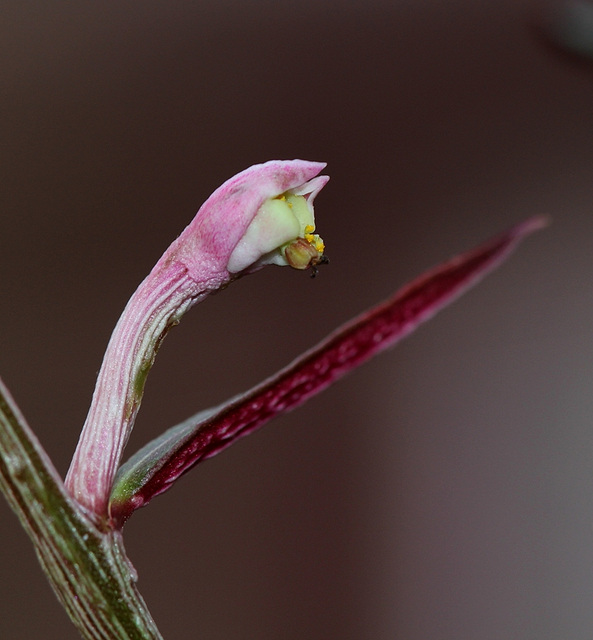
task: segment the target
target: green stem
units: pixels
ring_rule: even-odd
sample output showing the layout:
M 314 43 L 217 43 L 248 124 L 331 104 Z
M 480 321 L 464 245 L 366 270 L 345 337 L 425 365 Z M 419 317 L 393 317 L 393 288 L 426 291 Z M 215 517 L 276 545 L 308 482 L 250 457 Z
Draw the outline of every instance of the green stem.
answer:
M 0 380 L 0 487 L 33 542 L 39 560 L 56 594 L 84 639 L 91 640 L 163 640 L 142 598 L 136 588 L 133 570 L 124 550 L 120 534 L 111 530 L 101 531 L 65 490 L 62 480 L 35 436 L 24 420 L 6 388 Z

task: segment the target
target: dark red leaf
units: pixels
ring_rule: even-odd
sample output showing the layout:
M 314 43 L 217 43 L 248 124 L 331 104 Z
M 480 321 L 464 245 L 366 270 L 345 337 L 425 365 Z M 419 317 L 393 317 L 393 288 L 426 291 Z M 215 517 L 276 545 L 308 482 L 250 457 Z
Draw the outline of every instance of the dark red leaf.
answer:
M 284 369 L 251 390 L 220 407 L 198 415 L 170 430 L 135 454 L 121 469 L 115 481 L 110 510 L 115 526 L 121 526 L 134 510 L 145 505 L 154 497 L 168 490 L 179 477 L 201 461 L 215 455 L 242 437 L 251 433 L 279 414 L 292 410 L 383 350 L 395 344 L 476 283 L 505 259 L 523 238 L 546 224 L 546 219 L 538 217 L 526 221 L 474 250 L 456 257 L 432 270 L 404 287 L 391 298 L 341 327 L 312 349 L 305 353 Z

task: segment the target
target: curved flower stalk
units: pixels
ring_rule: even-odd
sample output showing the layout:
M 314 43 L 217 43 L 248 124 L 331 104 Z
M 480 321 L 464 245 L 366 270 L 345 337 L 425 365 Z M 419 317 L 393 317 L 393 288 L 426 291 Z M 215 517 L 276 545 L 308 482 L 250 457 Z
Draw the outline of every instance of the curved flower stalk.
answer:
M 217 189 L 200 209 L 191 223 L 171 245 L 133 295 L 112 334 L 98 377 L 90 409 L 66 479 L 66 486 L 76 500 L 106 523 L 108 500 L 115 474 L 141 402 L 145 382 L 161 342 L 170 328 L 176 324 L 189 307 L 241 275 L 254 271 L 266 264 L 290 265 L 301 270 L 324 262 L 322 239 L 314 233 L 313 199 L 329 178 L 317 175 L 325 164 L 295 160 L 269 162 L 243 171 Z

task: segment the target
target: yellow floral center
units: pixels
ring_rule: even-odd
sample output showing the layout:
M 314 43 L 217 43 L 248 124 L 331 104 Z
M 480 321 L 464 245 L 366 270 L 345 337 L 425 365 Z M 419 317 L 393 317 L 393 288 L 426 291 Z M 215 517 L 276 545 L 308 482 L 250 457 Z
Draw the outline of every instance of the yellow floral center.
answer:
M 281 248 L 281 252 L 290 266 L 300 270 L 312 268 L 315 275 L 317 265 L 327 262 L 327 258 L 323 255 L 325 246 L 319 235 L 314 233 L 315 229 L 312 211 L 305 197 L 288 193 L 279 197 L 284 200 L 299 223 L 300 228 L 298 237 L 287 243 Z

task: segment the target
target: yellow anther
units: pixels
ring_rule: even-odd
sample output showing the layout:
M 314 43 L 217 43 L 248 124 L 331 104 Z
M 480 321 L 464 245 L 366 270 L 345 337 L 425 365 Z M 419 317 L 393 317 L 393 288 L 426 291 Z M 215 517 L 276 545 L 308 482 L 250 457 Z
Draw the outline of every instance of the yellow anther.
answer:
M 315 229 L 316 228 L 312 225 L 306 225 L 304 230 L 305 234 L 311 234 Z

